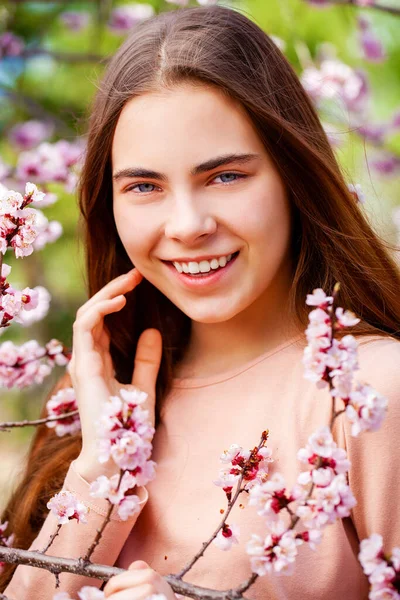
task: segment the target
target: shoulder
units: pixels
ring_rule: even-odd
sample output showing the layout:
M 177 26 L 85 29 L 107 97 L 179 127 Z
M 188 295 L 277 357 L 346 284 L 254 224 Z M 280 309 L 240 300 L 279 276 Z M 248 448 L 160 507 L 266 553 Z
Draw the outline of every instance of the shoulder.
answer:
M 390 336 L 377 335 L 375 336 L 363 336 L 357 338 L 358 344 L 358 355 L 359 369 L 355 374 L 355 379 L 360 382 L 369 384 L 382 394 L 397 398 L 400 406 L 400 341 Z

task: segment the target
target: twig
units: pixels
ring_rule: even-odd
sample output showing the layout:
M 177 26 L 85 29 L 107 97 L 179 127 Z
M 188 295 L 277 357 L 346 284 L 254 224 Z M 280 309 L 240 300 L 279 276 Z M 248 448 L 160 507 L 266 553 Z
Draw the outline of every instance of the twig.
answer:
M 97 531 L 96 537 L 91 545 L 82 561 L 86 562 L 90 562 L 90 558 L 100 541 L 103 532 L 105 528 L 110 521 L 112 510 L 113 512 L 114 505 L 110 501 L 108 510 L 105 518 L 101 526 Z
M 97 533 L 95 538 L 92 544 L 89 548 L 86 554 L 83 559 L 84 562 L 89 562 L 92 554 L 99 543 L 105 528 L 110 521 L 111 515 L 114 505 L 108 500 L 109 504 L 109 508 L 101 527 L 97 529 Z M 125 470 L 121 469 L 120 471 L 120 475 L 116 491 L 118 491 L 120 487 Z
M 248 462 L 248 460 L 243 468 L 243 469 L 237 485 L 236 491 L 234 496 L 232 500 L 228 501 L 228 508 L 220 524 L 207 541 L 203 543 L 201 548 L 185 567 L 175 576 L 180 579 L 192 568 L 199 558 L 203 556 L 205 551 L 212 542 L 216 537 L 218 533 L 223 527 L 238 497 L 241 492 L 245 491 L 245 488 L 240 488 L 244 477 L 245 472 L 245 468 Z M 264 444 L 268 436 L 267 432 L 263 432 L 261 441 L 256 449 L 258 451 Z M 253 452 L 252 452 L 249 459 L 253 456 Z
M 69 559 L 60 557 L 48 556 L 37 552 L 5 547 L 0 547 L 0 559 L 8 563 L 17 564 L 21 564 L 44 569 L 56 575 L 66 572 L 107 581 L 114 576 L 127 571 L 124 569 L 103 565 L 90 563 L 86 563 L 81 559 Z M 201 587 L 179 580 L 173 575 L 168 575 L 164 577 L 175 593 L 192 598 L 195 600 L 245 600 L 239 590 L 239 588 L 219 591 Z
M 42 551 L 39 551 L 44 554 L 45 554 L 53 542 L 55 538 L 59 535 L 60 530 L 62 526 L 62 524 L 58 524 L 57 528 L 54 534 L 52 534 L 47 545 L 46 546 Z
M 29 421 L 31 420 L 27 420 L 16 422 L 0 422 L 0 431 L 9 429 L 14 427 L 35 426 L 54 421 L 64 420 L 79 414 L 79 410 L 74 410 L 74 411 L 57 416 L 50 417 Z

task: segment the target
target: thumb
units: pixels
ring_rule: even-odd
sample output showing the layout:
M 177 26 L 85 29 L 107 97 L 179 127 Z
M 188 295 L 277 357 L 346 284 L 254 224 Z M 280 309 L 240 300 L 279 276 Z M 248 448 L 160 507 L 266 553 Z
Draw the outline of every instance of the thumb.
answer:
M 132 377 L 132 384 L 150 395 L 154 395 L 156 382 L 157 377 L 161 361 L 162 353 L 162 337 L 160 331 L 156 329 L 146 329 L 140 336 L 138 342 L 135 356 L 134 367 Z

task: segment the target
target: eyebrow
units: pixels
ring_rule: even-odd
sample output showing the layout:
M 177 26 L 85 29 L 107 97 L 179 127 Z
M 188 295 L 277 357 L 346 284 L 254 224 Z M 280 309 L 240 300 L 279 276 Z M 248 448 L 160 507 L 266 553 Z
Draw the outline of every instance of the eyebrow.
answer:
M 204 173 L 221 166 L 233 163 L 245 164 L 255 159 L 261 159 L 261 155 L 256 153 L 231 153 L 212 158 L 196 166 L 191 170 L 190 175 L 195 176 Z M 113 175 L 113 180 L 117 181 L 123 178 L 138 177 L 156 179 L 164 182 L 168 182 L 168 178 L 165 174 L 150 170 L 143 167 L 129 167 L 116 171 Z

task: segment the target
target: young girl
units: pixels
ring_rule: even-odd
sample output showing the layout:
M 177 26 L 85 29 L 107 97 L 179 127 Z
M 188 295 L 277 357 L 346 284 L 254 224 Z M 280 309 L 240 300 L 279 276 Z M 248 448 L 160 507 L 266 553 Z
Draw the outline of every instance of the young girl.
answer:
M 400 525 L 395 512 L 400 490 L 396 467 L 399 457 L 400 378 L 399 363 L 400 280 L 396 265 L 368 224 L 344 181 L 320 122 L 295 73 L 274 43 L 257 25 L 235 10 L 216 6 L 165 12 L 138 25 L 110 62 L 92 110 L 80 190 L 90 298 L 78 311 L 73 332 L 73 357 L 67 373 L 55 390 L 73 384 L 79 405 L 83 436 L 58 438 L 47 428 L 38 430 L 31 449 L 25 476 L 3 515 L 16 535 L 15 547 L 42 549 L 57 526 L 45 506 L 50 497 L 62 488 L 74 492 L 90 509 L 87 525 L 72 523 L 62 528 L 49 553 L 56 556 L 83 557 L 105 515 L 107 502 L 89 496 L 89 485 L 97 476 L 114 474 L 112 467 L 97 462 L 94 424 L 110 394 L 132 384 L 148 393 L 147 407 L 156 423 L 152 459 L 157 462 L 156 478 L 138 491 L 141 512 L 124 522 L 114 515 L 91 560 L 130 569 L 105 585 L 105 596 L 113 600 L 141 600 L 161 591 L 170 600 L 176 596 L 161 576 L 179 571 L 215 530 L 226 504 L 224 492 L 212 483 L 218 474 L 220 453 L 234 442 L 249 450 L 258 444 L 262 430 L 269 429 L 273 461 L 270 472 L 280 471 L 292 486 L 302 468 L 295 455 L 315 429 L 328 423 L 331 409 L 328 392 L 303 379 L 302 359 L 307 321 L 306 295 L 319 286 L 330 294 L 336 281 L 341 282 L 338 304 L 357 313 L 362 322 L 352 330 L 359 340 L 360 381 L 366 381 L 389 399 L 388 414 L 379 432 L 352 437 L 344 415 L 335 421 L 335 440 L 347 450 L 350 461 L 349 482 L 358 502 L 350 517 L 326 528 L 318 551 L 300 547 L 294 575 L 259 577 L 245 596 L 256 600 L 367 599 L 368 585 L 357 558 L 359 541 L 374 532 L 383 535 L 386 550 L 400 544 Z M 227 553 L 212 545 L 185 578 L 207 588 L 225 589 L 237 586 L 250 576 L 250 562 L 244 548 L 252 533 L 266 534 L 262 520 L 245 497 L 235 505 L 230 518 L 241 528 L 241 542 Z M 21 566 L 6 568 L 2 584 L 9 599 L 50 600 L 54 594 L 54 576 L 44 570 Z M 83 585 L 100 585 L 102 581 L 61 573 L 59 590 L 74 596 Z

